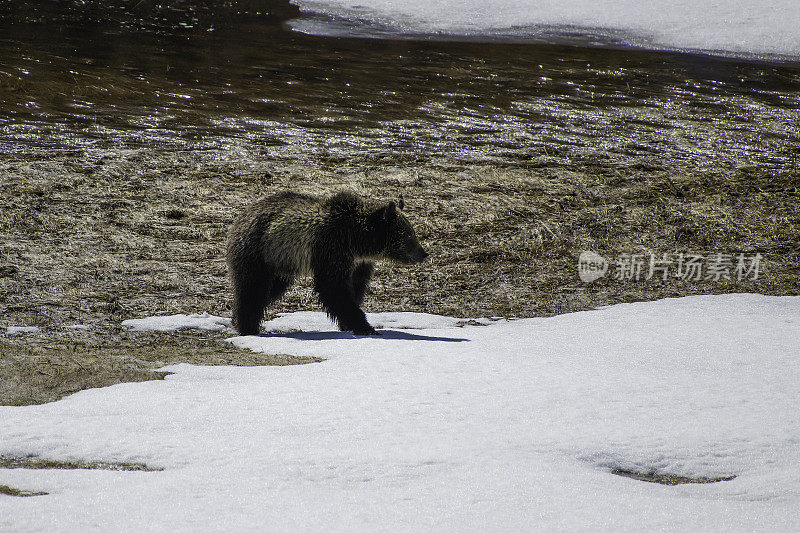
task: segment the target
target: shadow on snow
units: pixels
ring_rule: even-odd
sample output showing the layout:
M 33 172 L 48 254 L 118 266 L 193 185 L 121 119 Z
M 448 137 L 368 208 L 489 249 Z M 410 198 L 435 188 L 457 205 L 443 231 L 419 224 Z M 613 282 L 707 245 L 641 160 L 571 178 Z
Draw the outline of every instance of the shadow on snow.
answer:
M 448 342 L 466 342 L 470 339 L 461 338 L 420 335 L 403 331 L 387 330 L 379 330 L 379 335 L 355 335 L 350 332 L 333 331 L 315 332 L 307 332 L 303 331 L 291 332 L 278 332 L 258 335 L 265 338 L 276 337 L 280 337 L 297 339 L 302 340 L 314 340 L 318 341 L 322 340 L 355 339 L 364 338 L 380 340 L 402 340 L 425 341 Z

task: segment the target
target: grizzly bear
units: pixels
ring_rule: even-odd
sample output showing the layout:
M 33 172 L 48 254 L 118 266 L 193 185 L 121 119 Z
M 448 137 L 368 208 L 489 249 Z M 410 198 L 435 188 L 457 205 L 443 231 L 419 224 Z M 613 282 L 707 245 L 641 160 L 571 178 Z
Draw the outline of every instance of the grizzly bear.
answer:
M 411 225 L 393 201 L 385 204 L 363 199 L 354 193 L 341 192 L 329 198 L 323 198 L 291 192 L 283 192 L 264 198 L 248 207 L 234 222 L 229 233 L 227 249 L 227 261 L 233 287 L 233 324 L 241 335 L 258 335 L 265 308 L 280 298 L 298 275 L 312 274 L 314 288 L 325 310 L 341 330 L 360 335 L 377 334 L 360 307 L 373 272 L 375 259 L 385 259 L 407 264 L 419 263 L 429 256 L 421 246 Z M 402 196 L 398 207 L 403 208 Z

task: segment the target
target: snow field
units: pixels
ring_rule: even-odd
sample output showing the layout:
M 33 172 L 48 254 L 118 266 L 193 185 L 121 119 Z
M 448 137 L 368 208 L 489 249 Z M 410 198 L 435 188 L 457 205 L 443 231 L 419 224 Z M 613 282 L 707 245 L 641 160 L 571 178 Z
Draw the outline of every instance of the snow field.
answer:
M 493 322 L 488 325 L 456 327 L 457 319 L 390 312 L 368 318 L 388 325 L 380 337 L 357 337 L 339 332 L 319 313 L 288 314 L 266 326 L 286 333 L 229 339 L 233 344 L 264 352 L 327 357 L 324 363 L 285 367 L 204 367 L 173 365 L 168 379 L 83 391 L 53 404 L 25 407 L 0 407 L 0 455 L 40 455 L 48 458 L 140 462 L 165 468 L 163 472 L 0 470 L 0 483 L 51 494 L 32 498 L 0 497 L 0 530 L 261 530 L 506 530 L 510 529 L 607 530 L 798 530 L 800 517 L 800 297 L 729 295 L 692 297 L 623 305 L 548 318 Z M 701 485 L 662 486 L 612 475 L 613 468 L 694 476 L 737 475 L 732 481 Z

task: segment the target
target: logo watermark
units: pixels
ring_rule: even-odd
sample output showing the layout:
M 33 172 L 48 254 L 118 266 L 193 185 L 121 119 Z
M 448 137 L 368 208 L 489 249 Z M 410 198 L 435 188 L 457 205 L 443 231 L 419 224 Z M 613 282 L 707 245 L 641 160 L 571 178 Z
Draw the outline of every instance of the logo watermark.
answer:
M 604 276 L 608 272 L 609 263 L 603 257 L 596 253 L 591 251 L 585 251 L 580 254 L 578 264 L 578 270 L 580 279 L 586 283 L 590 283 Z
M 585 251 L 580 254 L 578 261 L 578 273 L 581 280 L 586 283 L 590 283 L 609 274 L 610 278 L 622 281 L 636 281 L 656 278 L 664 280 L 674 278 L 691 281 L 728 281 L 757 280 L 761 267 L 762 257 L 760 253 L 749 255 L 743 253 L 737 254 L 715 253 L 706 255 L 687 253 L 672 254 L 664 253 L 659 257 L 654 254 L 621 254 L 612 261 L 607 260 L 595 252 Z

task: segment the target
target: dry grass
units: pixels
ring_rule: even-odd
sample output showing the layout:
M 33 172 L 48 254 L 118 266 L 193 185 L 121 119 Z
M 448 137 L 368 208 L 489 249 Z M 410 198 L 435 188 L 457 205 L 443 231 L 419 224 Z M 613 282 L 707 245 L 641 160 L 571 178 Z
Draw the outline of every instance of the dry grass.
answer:
M 611 473 L 617 475 L 641 481 L 673 486 L 683 484 L 706 484 L 732 480 L 736 478 L 736 475 L 709 477 L 700 476 L 694 477 L 652 472 L 638 472 L 630 470 L 620 469 L 613 469 Z
M 124 462 L 85 461 L 75 460 L 62 461 L 37 457 L 4 456 L 0 454 L 0 468 L 9 469 L 66 469 L 70 470 L 77 469 L 102 470 L 125 471 L 146 471 L 150 472 L 164 470 L 161 468 L 154 468 L 142 463 Z
M 163 378 L 167 373 L 154 371 L 139 361 L 125 358 L 110 357 L 100 350 L 93 350 L 81 344 L 64 344 L 53 346 L 21 345 L 0 341 L 0 405 L 28 405 L 53 401 L 83 389 L 106 386 L 122 382 L 135 382 Z
M 0 494 L 11 496 L 24 497 L 47 495 L 47 492 L 39 491 L 31 491 L 19 489 L 6 485 L 0 484 Z
M 344 188 L 387 199 L 405 194 L 408 213 L 432 259 L 415 267 L 380 265 L 365 306 L 368 311 L 390 310 L 421 311 L 456 316 L 541 316 L 588 309 L 608 304 L 692 294 L 754 292 L 769 294 L 800 294 L 800 172 L 773 174 L 757 169 L 669 172 L 660 167 L 598 168 L 467 166 L 424 167 L 413 163 L 313 159 L 306 162 L 271 160 L 250 154 L 209 151 L 177 152 L 143 150 L 55 153 L 48 156 L 0 156 L 0 325 L 35 325 L 43 328 L 43 335 L 9 338 L 0 345 L 0 372 L 15 376 L 0 392 L 0 403 L 47 401 L 86 386 L 102 386 L 118 380 L 153 379 L 153 361 L 243 364 L 244 355 L 229 353 L 216 340 L 187 337 L 121 334 L 119 324 L 124 319 L 151 315 L 206 311 L 229 316 L 229 288 L 224 260 L 224 242 L 228 226 L 237 212 L 260 196 L 284 189 L 323 194 Z M 623 253 L 761 253 L 763 272 L 757 280 L 714 282 L 680 280 L 622 281 L 604 278 L 586 286 L 577 278 L 577 256 L 588 249 L 611 259 Z M 306 280 L 290 292 L 270 313 L 319 308 Z M 91 332 L 65 332 L 62 327 L 77 323 L 90 325 Z M 25 386 L 46 393 L 23 392 Z
M 282 354 L 260 354 L 236 348 L 217 339 L 186 335 L 147 334 L 98 339 L 91 336 L 55 339 L 48 338 L 0 340 L 0 405 L 26 405 L 50 402 L 83 389 L 107 386 L 118 383 L 162 379 L 170 373 L 154 370 L 161 366 L 181 362 L 205 365 L 239 365 L 244 366 L 301 364 L 322 361 L 318 358 L 293 356 Z
M 161 468 L 151 467 L 142 463 L 69 460 L 65 461 L 44 458 L 33 456 L 8 456 L 0 455 L 0 469 L 66 469 L 70 470 L 77 469 L 124 471 L 142 471 L 151 472 L 164 470 Z M 6 485 L 0 485 L 0 494 L 22 497 L 46 495 L 49 493 L 42 491 L 32 491 L 19 489 Z

